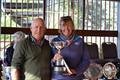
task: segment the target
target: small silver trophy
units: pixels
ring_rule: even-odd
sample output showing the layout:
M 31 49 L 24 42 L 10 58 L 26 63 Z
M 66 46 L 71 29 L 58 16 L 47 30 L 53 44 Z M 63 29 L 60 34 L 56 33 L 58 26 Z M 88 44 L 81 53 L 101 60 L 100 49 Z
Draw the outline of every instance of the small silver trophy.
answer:
M 58 71 L 65 72 L 66 70 L 69 74 L 73 74 L 72 73 L 69 68 L 64 59 L 62 58 L 56 61 L 55 62 L 54 71 Z M 61 49 L 64 48 L 65 44 L 65 42 L 63 41 L 55 41 L 51 43 L 52 47 L 54 47 L 58 50 L 58 54 L 61 54 Z
M 106 78 L 107 76 L 107 79 L 114 79 L 116 75 L 117 71 L 116 66 L 111 62 L 106 63 L 103 67 L 103 73 Z
M 92 80 L 98 80 L 101 76 L 102 78 L 103 73 L 102 75 L 102 66 L 100 64 L 94 63 L 90 63 L 89 67 L 88 68 L 84 73 L 84 75 L 87 79 Z

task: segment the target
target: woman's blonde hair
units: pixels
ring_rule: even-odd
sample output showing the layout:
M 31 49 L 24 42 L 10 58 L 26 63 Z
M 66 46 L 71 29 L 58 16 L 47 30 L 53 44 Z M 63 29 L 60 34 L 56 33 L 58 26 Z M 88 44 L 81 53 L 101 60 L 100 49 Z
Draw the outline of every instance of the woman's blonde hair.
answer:
M 62 18 L 61 16 L 60 23 L 60 29 L 57 31 L 60 33 L 62 33 L 61 26 L 62 24 L 66 24 L 67 22 L 71 22 L 72 24 L 73 31 L 75 29 L 73 20 L 72 20 L 71 16 L 63 16 Z

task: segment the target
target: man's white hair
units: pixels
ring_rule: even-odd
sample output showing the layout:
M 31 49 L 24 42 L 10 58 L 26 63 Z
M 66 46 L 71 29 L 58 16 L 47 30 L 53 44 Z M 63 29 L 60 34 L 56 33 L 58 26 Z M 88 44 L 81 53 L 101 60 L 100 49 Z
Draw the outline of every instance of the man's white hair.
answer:
M 46 27 L 43 19 L 41 18 L 35 18 L 32 22 L 30 28 L 35 27 L 36 22 L 35 24 L 36 21 L 40 21 L 43 22 L 44 26 L 45 27 Z

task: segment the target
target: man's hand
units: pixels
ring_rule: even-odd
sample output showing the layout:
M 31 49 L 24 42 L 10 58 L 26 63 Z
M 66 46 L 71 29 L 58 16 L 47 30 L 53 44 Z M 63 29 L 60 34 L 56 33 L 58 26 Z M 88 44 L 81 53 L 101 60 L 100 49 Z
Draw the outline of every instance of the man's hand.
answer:
M 12 80 L 20 80 L 20 73 L 18 69 L 11 69 L 11 74 Z

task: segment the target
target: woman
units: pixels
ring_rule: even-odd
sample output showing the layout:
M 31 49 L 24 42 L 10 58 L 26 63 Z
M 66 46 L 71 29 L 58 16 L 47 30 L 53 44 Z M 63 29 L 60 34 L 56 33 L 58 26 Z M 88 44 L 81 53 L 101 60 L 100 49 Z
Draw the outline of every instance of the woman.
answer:
M 63 58 L 70 70 L 70 72 L 67 68 L 68 74 L 66 74 L 62 72 L 58 71 L 57 73 L 57 71 L 53 71 L 53 78 L 51 79 L 56 80 L 82 80 L 83 78 L 83 73 L 88 67 L 90 62 L 88 52 L 86 48 L 82 39 L 83 38 L 81 38 L 77 35 L 75 34 L 74 25 L 74 24 L 71 17 L 69 16 L 65 16 L 61 17 L 60 23 L 60 27 L 59 31 L 60 35 L 59 35 L 51 41 L 54 42 L 59 41 L 63 41 L 65 44 L 64 48 L 63 48 L 59 51 L 55 48 L 53 48 L 54 56 L 52 60 L 54 62 L 60 60 L 62 58 Z

